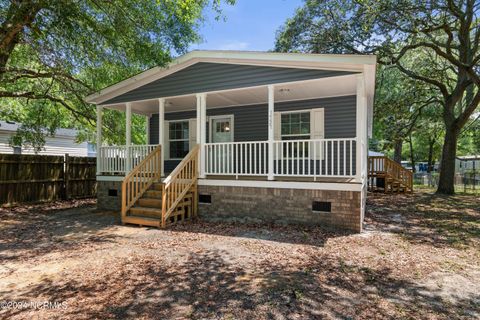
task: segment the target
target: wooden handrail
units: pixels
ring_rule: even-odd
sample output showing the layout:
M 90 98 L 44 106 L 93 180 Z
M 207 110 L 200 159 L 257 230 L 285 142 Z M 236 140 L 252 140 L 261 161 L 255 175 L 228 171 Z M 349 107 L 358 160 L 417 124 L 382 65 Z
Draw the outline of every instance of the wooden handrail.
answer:
M 166 227 L 166 221 L 179 203 L 185 196 L 190 189 L 197 183 L 198 175 L 198 166 L 199 144 L 191 150 L 175 169 L 164 181 L 162 192 L 162 227 Z
M 149 153 L 147 157 L 138 164 L 124 179 L 122 185 L 122 220 L 126 217 L 127 212 L 142 195 L 154 182 L 159 180 L 161 176 L 161 146 L 157 146 L 153 151 Z
M 413 190 L 413 172 L 405 168 L 398 163 L 384 156 L 370 156 L 368 162 L 368 172 L 369 176 L 377 174 L 383 174 L 387 176 L 397 180 L 400 182 L 411 191 Z

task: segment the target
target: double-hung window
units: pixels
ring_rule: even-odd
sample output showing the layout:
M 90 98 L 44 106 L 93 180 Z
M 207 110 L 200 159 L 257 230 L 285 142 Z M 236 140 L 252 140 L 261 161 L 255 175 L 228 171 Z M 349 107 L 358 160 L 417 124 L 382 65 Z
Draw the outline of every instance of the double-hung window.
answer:
M 169 151 L 170 159 L 182 159 L 188 154 L 189 150 L 189 121 L 169 121 Z
M 281 140 L 306 140 L 310 139 L 310 111 L 305 112 L 290 112 L 281 114 Z M 308 156 L 308 143 L 290 143 L 288 144 L 284 144 L 284 151 L 283 149 L 284 156 L 301 156 L 303 155 Z

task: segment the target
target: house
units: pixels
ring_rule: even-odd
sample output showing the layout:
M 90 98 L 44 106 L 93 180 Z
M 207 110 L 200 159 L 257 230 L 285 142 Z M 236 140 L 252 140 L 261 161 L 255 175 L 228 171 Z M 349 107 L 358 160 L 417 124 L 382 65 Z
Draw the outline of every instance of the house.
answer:
M 372 150 L 368 150 L 368 156 L 376 156 L 381 157 L 386 156 L 383 153 L 374 151 Z
M 456 156 L 455 172 L 458 173 L 462 174 L 466 172 L 471 171 L 477 170 L 478 173 L 480 170 L 480 155 L 469 155 L 467 156 Z
M 144 225 L 162 226 L 186 216 L 198 214 L 209 219 L 235 219 L 281 223 L 296 223 L 362 231 L 366 197 L 368 138 L 371 134 L 376 62 L 375 56 L 221 51 L 194 51 L 180 57 L 164 68 L 154 68 L 88 96 L 86 101 L 97 105 L 98 185 L 98 208 L 122 210 L 122 222 Z M 102 144 L 102 112 L 104 108 L 126 112 L 126 146 L 106 146 Z M 148 117 L 148 145 L 131 145 L 131 113 Z
M 41 151 L 35 152 L 34 148 L 25 146 L 10 146 L 10 139 L 17 131 L 20 125 L 16 123 L 7 121 L 0 121 L 0 153 L 7 154 L 30 154 L 53 155 L 61 156 L 68 154 L 71 156 L 80 156 L 84 157 L 88 156 L 92 157 L 96 157 L 95 145 L 87 142 L 82 142 L 80 143 L 76 142 L 77 131 L 72 129 L 57 129 L 53 137 L 47 136 L 45 139 L 45 144 Z

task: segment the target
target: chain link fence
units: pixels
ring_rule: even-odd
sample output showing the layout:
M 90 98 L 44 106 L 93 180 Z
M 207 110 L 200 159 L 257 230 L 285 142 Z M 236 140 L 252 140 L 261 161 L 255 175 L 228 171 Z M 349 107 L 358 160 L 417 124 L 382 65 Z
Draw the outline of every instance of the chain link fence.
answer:
M 456 191 L 460 192 L 471 193 L 480 193 L 480 172 L 477 170 L 466 170 L 462 172 L 456 172 L 454 180 L 455 186 Z M 414 173 L 414 185 L 417 186 L 432 188 L 436 188 L 438 186 L 439 176 L 439 172 L 426 173 L 425 171 L 420 173 Z

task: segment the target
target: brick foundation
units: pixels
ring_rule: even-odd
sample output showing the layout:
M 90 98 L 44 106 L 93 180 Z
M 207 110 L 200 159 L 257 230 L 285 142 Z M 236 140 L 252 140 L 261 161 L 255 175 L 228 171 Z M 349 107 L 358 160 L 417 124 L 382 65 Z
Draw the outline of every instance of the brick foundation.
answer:
M 121 193 L 122 181 L 97 181 L 97 209 L 101 210 L 116 211 L 121 211 Z M 117 196 L 109 195 L 109 190 L 116 190 Z
M 211 204 L 199 203 L 199 215 L 203 218 L 210 220 L 224 220 L 248 222 L 287 224 L 301 224 L 311 226 L 316 225 L 332 229 L 350 230 L 356 232 L 362 232 L 366 194 L 366 187 L 361 191 L 343 191 L 252 187 L 210 186 L 199 185 L 199 195 L 211 195 Z M 97 206 L 98 210 L 121 211 L 121 181 L 97 181 Z M 331 203 L 331 212 L 312 211 L 312 201 L 322 201 Z M 117 196 L 109 195 L 109 190 L 117 190 Z
M 340 229 L 361 232 L 363 221 L 363 206 L 365 193 L 358 191 L 336 191 L 326 190 L 292 189 L 253 187 L 207 186 L 199 186 L 199 195 L 211 195 L 211 204 L 199 203 L 199 213 L 201 217 L 211 220 L 230 220 L 250 222 L 262 222 L 284 224 L 290 224 L 317 225 L 332 229 Z M 331 202 L 331 212 L 312 211 L 312 201 Z

